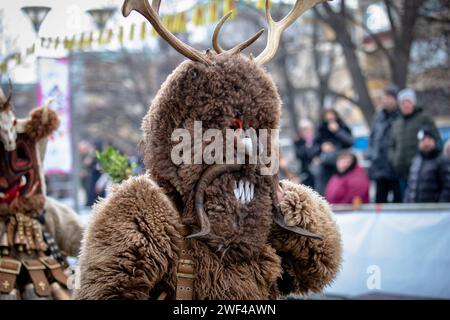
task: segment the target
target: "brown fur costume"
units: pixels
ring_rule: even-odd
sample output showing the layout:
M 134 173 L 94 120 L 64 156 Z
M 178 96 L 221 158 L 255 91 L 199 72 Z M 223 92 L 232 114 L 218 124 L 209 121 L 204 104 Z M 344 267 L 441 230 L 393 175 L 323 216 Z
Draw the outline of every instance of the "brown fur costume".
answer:
M 68 299 L 69 295 L 67 290 L 68 282 L 65 255 L 76 256 L 79 252 L 83 228 L 76 214 L 68 207 L 46 196 L 46 188 L 42 165 L 44 158 L 47 139 L 59 126 L 58 114 L 47 106 L 34 109 L 26 119 L 16 119 L 8 100 L 8 105 L 4 106 L 0 128 L 10 135 L 2 135 L 0 143 L 0 247 L 0 275 L 2 286 L 0 290 L 0 300 L 7 299 Z
M 185 61 L 168 77 L 155 98 L 143 122 L 142 152 L 148 175 L 130 179 L 115 187 L 110 196 L 95 206 L 92 220 L 85 235 L 80 258 L 80 287 L 75 296 L 80 299 L 155 299 L 164 291 L 173 299 L 176 292 L 176 267 L 182 251 L 182 227 L 187 227 L 191 233 L 202 227 L 196 212 L 196 187 L 211 166 L 204 164 L 174 164 L 171 158 L 171 151 L 175 143 L 170 138 L 176 128 L 185 128 L 193 135 L 195 121 L 202 121 L 203 128 L 214 128 L 225 132 L 237 117 L 245 118 L 248 126 L 256 130 L 279 128 L 281 103 L 276 87 L 271 78 L 254 60 L 236 52 L 212 53 L 207 54 L 210 63 Z M 276 177 L 259 175 L 258 166 L 245 164 L 238 171 L 221 173 L 204 187 L 204 210 L 210 223 L 210 230 L 207 234 L 189 241 L 194 262 L 195 276 L 193 291 L 193 299 L 274 299 L 283 294 L 318 292 L 335 277 L 341 263 L 341 239 L 328 204 L 312 190 L 286 181 L 281 184 L 284 194 L 279 206 L 286 226 L 296 226 L 321 235 L 323 240 L 311 239 L 282 228 L 274 222 L 275 210 L 274 202 Z M 256 188 L 254 198 L 246 204 L 240 203 L 233 192 L 233 184 L 242 179 L 252 182 Z

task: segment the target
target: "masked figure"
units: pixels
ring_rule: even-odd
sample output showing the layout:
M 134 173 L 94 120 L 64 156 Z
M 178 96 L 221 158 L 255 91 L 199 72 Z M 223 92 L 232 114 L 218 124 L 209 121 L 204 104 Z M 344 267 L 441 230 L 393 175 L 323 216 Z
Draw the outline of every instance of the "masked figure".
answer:
M 75 294 L 78 299 L 274 299 L 290 293 L 303 294 L 320 291 L 335 277 L 341 262 L 341 239 L 327 202 L 309 188 L 286 181 L 278 182 L 277 171 L 264 173 L 264 162 L 250 163 L 247 159 L 257 150 L 275 150 L 269 153 L 276 156 L 276 131 L 279 127 L 281 103 L 276 87 L 271 78 L 261 66 L 274 56 L 282 31 L 306 10 L 321 1 L 317 0 L 298 0 L 287 18 L 275 23 L 267 13 L 270 29 L 267 48 L 256 58 L 244 56 L 241 52 L 260 36 L 262 31 L 247 41 L 227 51 L 218 45 L 218 33 L 228 14 L 219 23 L 213 37 L 214 51 L 199 52 L 180 41 L 163 26 L 158 17 L 158 0 L 151 5 L 144 0 L 127 0 L 122 9 L 126 17 L 133 9 L 143 15 L 161 36 L 178 51 L 189 59 L 178 66 L 161 87 L 143 122 L 142 152 L 147 170 L 147 175 L 131 178 L 112 188 L 110 196 L 96 205 L 93 217 L 85 235 L 80 260 L 80 287 Z M 213 129 L 219 142 L 220 133 L 225 137 L 230 130 L 238 133 L 230 138 L 236 148 L 231 150 L 231 158 L 237 157 L 239 147 L 245 151 L 244 162 L 220 163 L 221 156 L 213 163 L 174 160 L 179 141 L 172 136 L 180 130 L 189 133 L 182 142 L 193 150 L 206 150 L 211 144 L 200 145 L 195 141 L 196 127 L 200 120 L 203 128 Z M 258 134 L 267 132 L 267 142 L 262 148 L 240 133 L 252 130 Z M 270 162 L 278 162 L 275 156 Z
M 11 92 L 7 99 L 0 91 L 0 285 L 0 299 L 67 299 L 71 297 L 68 290 L 70 273 L 65 259 L 66 255 L 77 256 L 82 233 L 82 227 L 75 213 L 70 209 L 54 200 L 46 197 L 45 183 L 42 166 L 47 138 L 60 125 L 56 113 L 47 106 L 34 109 L 28 119 L 16 119 L 10 102 Z

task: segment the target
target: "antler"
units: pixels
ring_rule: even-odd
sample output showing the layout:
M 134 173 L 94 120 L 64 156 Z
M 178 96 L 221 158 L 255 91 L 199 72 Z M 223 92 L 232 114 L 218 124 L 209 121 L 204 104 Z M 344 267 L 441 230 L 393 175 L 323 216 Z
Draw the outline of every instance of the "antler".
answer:
M 48 119 L 48 114 L 50 105 L 53 103 L 54 99 L 55 98 L 51 97 L 49 98 L 48 98 L 43 107 L 43 110 L 41 118 L 43 123 L 47 123 Z
M 269 26 L 269 30 L 267 43 L 266 47 L 260 55 L 255 58 L 255 62 L 261 65 L 266 63 L 272 59 L 275 55 L 278 48 L 282 33 L 287 28 L 298 18 L 306 11 L 311 8 L 320 3 L 324 2 L 329 0 L 297 0 L 294 6 L 288 14 L 281 20 L 277 22 L 272 19 L 270 12 L 269 4 L 269 0 L 266 0 L 265 4 L 266 14 L 266 19 Z
M 218 54 L 223 53 L 224 51 L 221 47 L 218 41 L 218 37 L 221 29 L 225 21 L 229 18 L 232 13 L 231 11 L 221 18 L 219 22 L 216 26 L 213 34 L 212 43 L 213 47 Z M 231 49 L 226 51 L 228 53 L 233 54 L 241 52 L 243 50 L 249 46 L 259 38 L 264 31 L 264 29 L 260 29 L 254 36 L 242 43 L 236 46 Z
M 183 55 L 191 60 L 205 63 L 206 64 L 211 64 L 211 62 L 207 55 L 195 49 L 184 43 L 174 36 L 161 22 L 158 15 L 160 0 L 154 0 L 151 7 L 147 0 L 125 0 L 125 1 L 122 7 L 122 13 L 126 18 L 131 12 L 133 10 L 137 11 L 147 19 L 162 38 L 168 42 L 173 48 Z

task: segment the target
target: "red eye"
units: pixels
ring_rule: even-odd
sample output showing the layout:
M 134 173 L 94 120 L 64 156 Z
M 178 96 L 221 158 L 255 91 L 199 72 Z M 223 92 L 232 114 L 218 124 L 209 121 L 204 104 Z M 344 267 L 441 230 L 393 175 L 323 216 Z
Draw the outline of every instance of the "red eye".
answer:
M 13 121 L 13 126 L 16 126 L 17 125 L 17 121 L 15 118 Z
M 238 129 L 242 129 L 243 125 L 242 126 L 242 121 L 238 118 L 236 117 L 234 120 L 235 124 L 237 128 Z

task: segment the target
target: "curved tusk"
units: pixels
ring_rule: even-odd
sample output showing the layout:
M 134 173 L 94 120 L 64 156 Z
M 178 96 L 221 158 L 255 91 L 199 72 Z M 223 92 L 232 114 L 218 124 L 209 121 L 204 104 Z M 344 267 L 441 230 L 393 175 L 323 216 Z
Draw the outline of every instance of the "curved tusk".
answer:
M 204 209 L 204 196 L 205 190 L 212 181 L 219 176 L 227 172 L 233 172 L 240 171 L 243 166 L 242 164 L 217 164 L 207 168 L 201 176 L 196 186 L 195 191 L 195 208 L 199 222 L 200 226 L 200 231 L 196 233 L 190 235 L 185 238 L 196 238 L 207 235 L 210 231 L 210 223 L 208 218 Z

